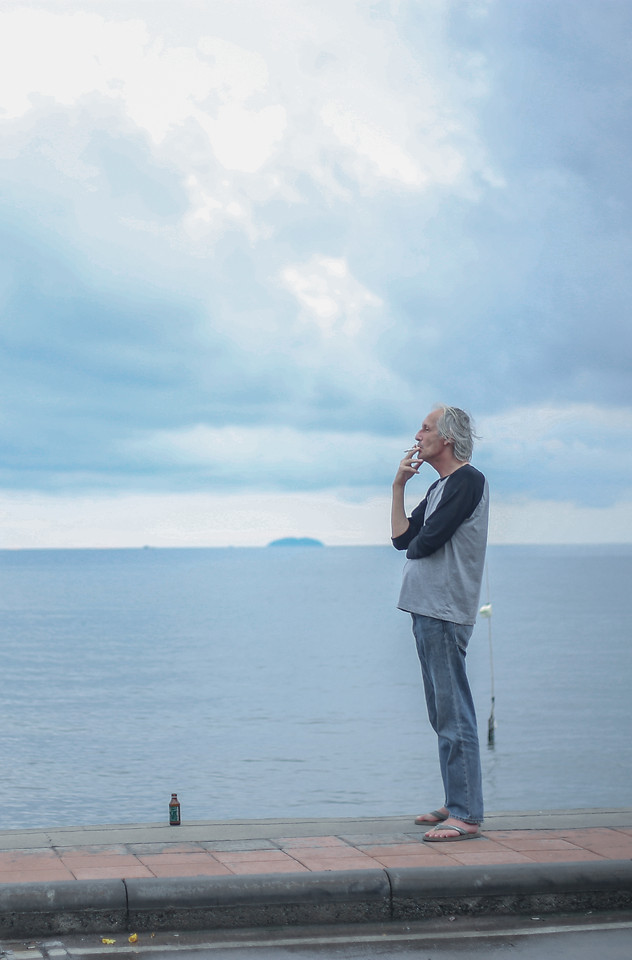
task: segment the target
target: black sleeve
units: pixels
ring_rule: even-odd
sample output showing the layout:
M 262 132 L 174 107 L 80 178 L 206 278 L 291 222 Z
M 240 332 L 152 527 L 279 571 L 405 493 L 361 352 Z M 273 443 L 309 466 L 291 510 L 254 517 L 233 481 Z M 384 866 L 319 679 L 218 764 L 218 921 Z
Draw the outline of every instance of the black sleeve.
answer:
M 428 490 L 424 499 L 413 511 L 409 518 L 409 526 L 407 530 L 399 536 L 392 539 L 393 546 L 398 550 L 402 550 L 406 549 L 410 543 L 418 534 L 422 526 L 423 526 L 428 495 L 439 481 L 435 481 Z
M 448 477 L 443 494 L 437 508 L 409 541 L 406 557 L 410 559 L 420 559 L 434 553 L 452 537 L 458 528 L 473 512 L 480 501 L 484 490 L 484 476 L 473 468 L 463 467 Z

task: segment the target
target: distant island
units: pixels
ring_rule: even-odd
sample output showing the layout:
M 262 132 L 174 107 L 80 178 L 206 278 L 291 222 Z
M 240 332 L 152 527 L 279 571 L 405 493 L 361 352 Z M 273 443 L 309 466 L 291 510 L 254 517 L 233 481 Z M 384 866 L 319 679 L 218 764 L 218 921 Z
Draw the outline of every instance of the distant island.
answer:
M 325 545 L 319 540 L 308 537 L 286 537 L 284 538 L 276 539 L 268 544 L 268 546 L 275 547 L 322 547 Z

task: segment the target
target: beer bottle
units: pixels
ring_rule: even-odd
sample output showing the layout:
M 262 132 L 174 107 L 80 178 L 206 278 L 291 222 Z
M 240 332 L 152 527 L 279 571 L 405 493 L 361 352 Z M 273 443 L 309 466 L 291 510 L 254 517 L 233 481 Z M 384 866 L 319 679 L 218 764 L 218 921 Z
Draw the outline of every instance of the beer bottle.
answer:
M 181 825 L 181 817 L 180 804 L 177 797 L 177 794 L 173 793 L 169 804 L 169 825 Z

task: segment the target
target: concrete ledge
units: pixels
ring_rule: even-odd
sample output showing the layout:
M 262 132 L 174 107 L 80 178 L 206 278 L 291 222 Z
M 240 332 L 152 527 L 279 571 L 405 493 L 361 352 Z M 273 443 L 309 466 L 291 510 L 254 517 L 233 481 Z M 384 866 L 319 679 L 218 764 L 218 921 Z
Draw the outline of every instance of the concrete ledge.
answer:
M 618 861 L 472 866 L 465 866 L 457 870 L 442 868 L 388 870 L 392 888 L 392 920 L 418 920 L 447 915 L 522 914 L 632 909 L 632 861 Z
M 0 885 L 0 936 L 11 939 L 73 933 L 119 933 L 131 931 L 230 929 L 317 924 L 357 923 L 424 920 L 445 916 L 526 915 L 632 909 L 632 861 L 577 862 L 571 863 L 498 865 L 455 868 L 418 868 L 194 878 L 109 880 Z
M 368 870 L 312 873 L 278 874 L 234 877 L 202 877 L 190 879 L 152 880 L 127 880 L 130 925 L 136 930 L 183 929 L 191 930 L 311 924 L 385 922 L 391 919 L 391 893 L 389 880 L 385 871 Z
M 48 883 L 41 882 L 0 885 L 0 936 L 7 937 L 39 936 L 53 934 L 102 931 L 106 932 L 124 930 L 127 919 L 127 895 L 124 882 L 120 880 L 101 880 L 97 881 L 68 881 Z

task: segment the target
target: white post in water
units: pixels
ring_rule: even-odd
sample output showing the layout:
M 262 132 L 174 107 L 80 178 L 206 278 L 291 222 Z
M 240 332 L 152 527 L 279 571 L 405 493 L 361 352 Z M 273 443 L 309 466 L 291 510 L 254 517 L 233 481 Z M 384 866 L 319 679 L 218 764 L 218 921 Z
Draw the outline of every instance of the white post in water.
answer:
M 487 564 L 486 567 L 487 602 L 480 607 L 479 611 L 479 615 L 488 620 L 488 628 L 490 663 L 491 689 L 491 710 L 488 722 L 488 746 L 494 746 L 496 725 L 495 716 L 495 703 L 494 672 L 491 623 L 492 613 L 492 605 L 489 599 L 489 578 Z

